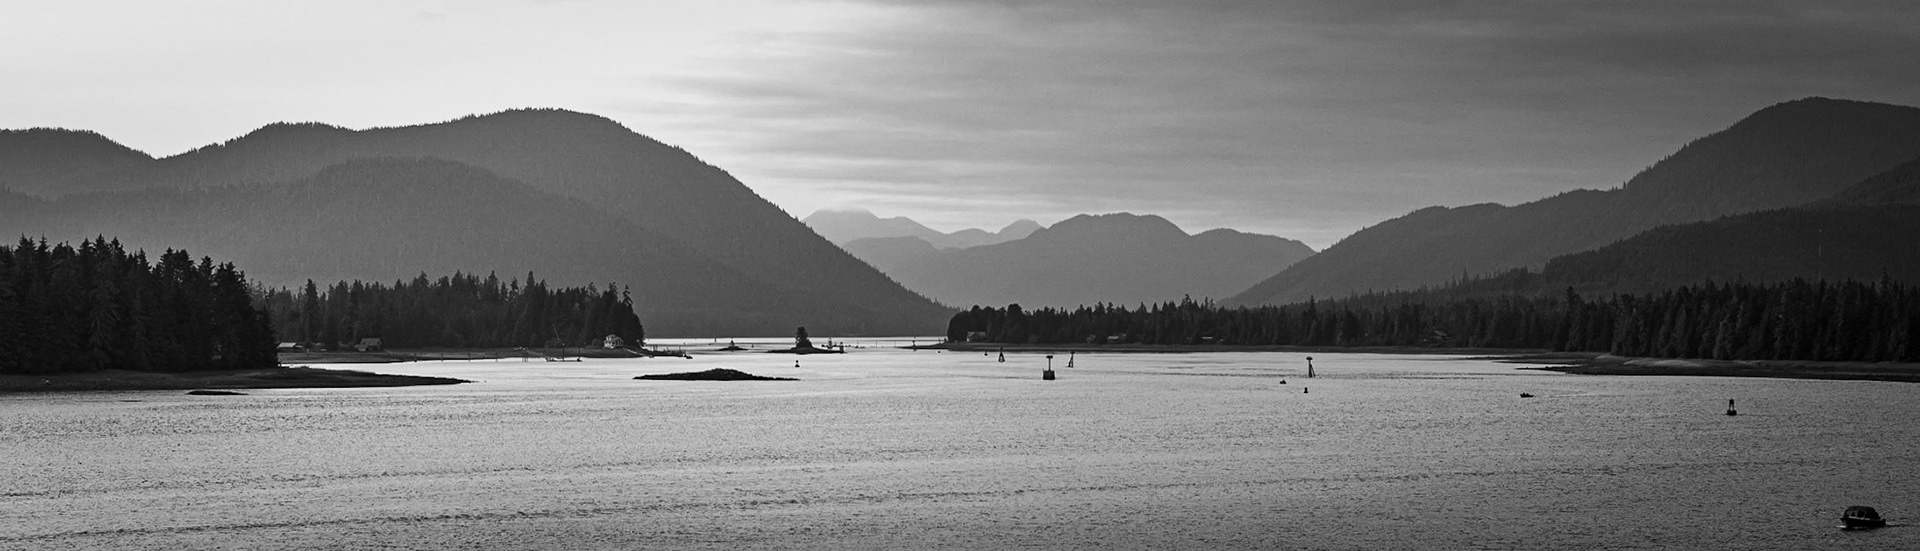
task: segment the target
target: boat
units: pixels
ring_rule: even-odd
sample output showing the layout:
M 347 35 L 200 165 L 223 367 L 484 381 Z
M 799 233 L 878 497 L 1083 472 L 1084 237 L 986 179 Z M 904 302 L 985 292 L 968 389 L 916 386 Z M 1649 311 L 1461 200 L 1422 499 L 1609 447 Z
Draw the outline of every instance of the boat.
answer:
M 1865 506 L 1850 506 L 1843 513 L 1841 519 L 1846 528 L 1853 529 L 1879 528 L 1886 526 L 1886 521 L 1880 517 L 1874 508 Z

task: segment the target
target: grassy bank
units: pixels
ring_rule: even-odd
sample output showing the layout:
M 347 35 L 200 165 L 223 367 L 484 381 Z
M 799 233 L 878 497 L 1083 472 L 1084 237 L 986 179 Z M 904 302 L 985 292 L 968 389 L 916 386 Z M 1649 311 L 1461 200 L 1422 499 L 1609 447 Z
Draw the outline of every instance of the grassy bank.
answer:
M 210 371 L 163 373 L 118 370 L 50 375 L 0 375 L 0 393 L 88 391 L 306 388 L 386 387 L 449 384 L 468 382 L 458 379 L 379 374 L 356 371 L 297 367 L 233 371 Z

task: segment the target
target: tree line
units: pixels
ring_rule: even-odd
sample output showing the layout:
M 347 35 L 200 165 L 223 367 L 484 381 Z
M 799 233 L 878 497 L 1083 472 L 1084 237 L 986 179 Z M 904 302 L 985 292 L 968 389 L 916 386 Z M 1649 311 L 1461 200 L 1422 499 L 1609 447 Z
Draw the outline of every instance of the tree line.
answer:
M 23 239 L 15 246 L 0 245 L 0 374 L 49 374 L 115 369 L 146 371 L 228 370 L 276 367 L 277 363 L 272 325 L 265 314 L 254 308 L 245 276 L 230 263 L 215 264 L 207 256 L 196 261 L 184 250 L 167 250 L 151 263 L 144 252 L 127 252 L 118 241 L 97 237 L 75 246 Z
M 1105 304 L 1067 309 L 1024 310 L 1016 304 L 1001 308 L 976 306 L 952 316 L 946 336 L 951 341 L 1048 344 L 1081 343 L 1295 345 L 1325 347 L 1395 346 L 1399 347 L 1543 349 L 1608 353 L 1627 356 L 1739 360 L 1920 361 L 1920 292 L 1896 280 L 1826 282 L 1795 279 L 1778 283 L 1704 283 L 1679 286 L 1656 293 L 1615 293 L 1586 298 L 1569 287 L 1560 295 L 1463 293 L 1451 288 L 1362 295 L 1283 306 L 1225 307 L 1189 299 L 1130 308 Z
M 553 288 L 529 273 L 524 280 L 503 281 L 490 272 L 486 277 L 459 272 L 431 280 L 423 273 L 410 280 L 390 284 L 339 281 L 322 289 L 309 279 L 299 291 L 282 288 L 259 291 L 259 301 L 272 319 L 280 340 L 329 349 L 352 345 L 366 338 L 377 338 L 387 347 L 557 347 L 598 345 L 610 334 L 633 346 L 644 345 L 645 329 L 634 311 L 629 290 L 618 285 Z

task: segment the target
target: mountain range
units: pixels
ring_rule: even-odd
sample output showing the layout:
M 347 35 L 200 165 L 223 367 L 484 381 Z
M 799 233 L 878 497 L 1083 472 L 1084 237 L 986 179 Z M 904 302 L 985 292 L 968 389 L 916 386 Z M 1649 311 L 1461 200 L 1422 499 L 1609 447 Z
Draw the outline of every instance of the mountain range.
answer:
M 256 281 L 277 287 L 333 278 L 389 280 L 448 270 L 518 272 L 528 270 L 568 285 L 615 281 L 633 290 L 640 314 L 654 336 L 783 335 L 804 324 L 817 334 L 925 334 L 937 330 L 950 310 L 908 290 L 828 242 L 718 168 L 602 117 L 561 110 L 513 110 L 429 125 L 354 130 L 316 123 L 269 125 L 239 138 L 157 160 L 90 132 L 38 129 L 0 134 L 0 182 L 13 191 L 0 195 L 0 234 L 67 240 L 113 234 L 132 247 L 179 247 L 237 263 Z
M 1363 229 L 1318 253 L 1295 241 L 1217 229 L 1192 236 L 1160 217 L 1120 214 L 1079 216 L 1048 227 L 1022 220 L 1001 230 L 942 233 L 904 218 L 883 219 L 864 211 L 827 211 L 796 221 L 724 171 L 601 117 L 560 110 L 517 110 L 428 125 L 354 130 L 316 123 L 273 124 L 231 140 L 159 160 L 87 130 L 0 130 L 0 233 L 69 242 L 104 234 L 149 251 L 177 247 L 239 264 L 254 281 L 277 287 L 338 279 L 394 280 L 455 271 L 531 274 L 570 286 L 602 281 L 627 287 L 655 336 L 784 335 L 803 324 L 816 334 L 928 334 L 939 330 L 954 305 L 1071 306 L 1229 296 L 1227 304 L 1285 303 L 1395 289 L 1437 288 L 1451 281 L 1528 270 L 1507 289 L 1645 292 L 1705 279 L 1758 281 L 1796 277 L 1920 279 L 1920 116 L 1914 107 L 1810 97 L 1767 107 L 1660 160 L 1614 189 L 1573 191 L 1515 206 L 1491 204 L 1425 208 Z
M 881 218 L 869 211 L 861 209 L 820 210 L 803 219 L 804 223 L 825 238 L 844 247 L 857 240 L 879 238 L 914 237 L 936 248 L 966 248 L 1001 243 L 1026 237 L 1043 226 L 1034 221 L 1025 219 L 1015 221 L 995 233 L 973 227 L 949 233 L 937 231 L 906 217 Z
M 1120 213 L 1076 216 L 1017 240 L 966 248 L 938 248 L 920 238 L 909 236 L 855 239 L 847 244 L 847 250 L 910 288 L 953 306 L 1021 304 L 1025 307 L 1090 305 L 1103 302 L 1129 304 L 1177 301 L 1184 297 L 1224 297 L 1315 252 L 1297 240 L 1218 229 L 1191 235 L 1159 216 Z
M 1665 225 L 1685 224 L 1734 215 L 1794 207 L 1836 196 L 1862 185 L 1857 194 L 1901 192 L 1874 189 L 1870 179 L 1920 156 L 1920 108 L 1809 97 L 1765 108 L 1723 130 L 1689 143 L 1614 189 L 1574 191 L 1512 207 L 1493 204 L 1427 208 L 1368 227 L 1228 299 L 1233 304 L 1287 303 L 1367 292 L 1435 286 L 1467 276 L 1521 268 L 1541 269 L 1556 257 L 1598 249 Z M 1731 266 L 1705 267 L 1696 272 L 1727 275 L 1741 272 Z M 1727 250 L 1720 257 L 1741 253 Z

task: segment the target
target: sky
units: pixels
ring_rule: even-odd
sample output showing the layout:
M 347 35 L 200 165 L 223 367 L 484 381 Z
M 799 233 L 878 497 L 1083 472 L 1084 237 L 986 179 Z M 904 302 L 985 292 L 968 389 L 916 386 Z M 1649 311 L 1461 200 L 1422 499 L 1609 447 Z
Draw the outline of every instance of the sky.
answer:
M 0 0 L 0 128 L 54 127 L 93 130 L 150 155 L 167 156 L 237 137 L 272 122 L 321 122 L 353 128 L 414 125 L 522 107 L 554 107 L 603 115 L 720 167 L 798 219 L 820 209 L 863 208 L 885 217 L 906 216 L 941 230 L 994 229 L 1023 217 L 1049 224 L 1079 213 L 1129 212 L 1164 216 L 1190 232 L 1222 227 L 1294 238 L 1320 250 L 1363 228 L 1426 206 L 1527 202 L 1576 188 L 1609 189 L 1684 145 L 1771 104 L 1812 96 L 1920 105 L 1920 2 L 1894 1 L 1392 2 L 1365 1 L 776 0 L 620 1 L 574 0 L 178 1 Z

